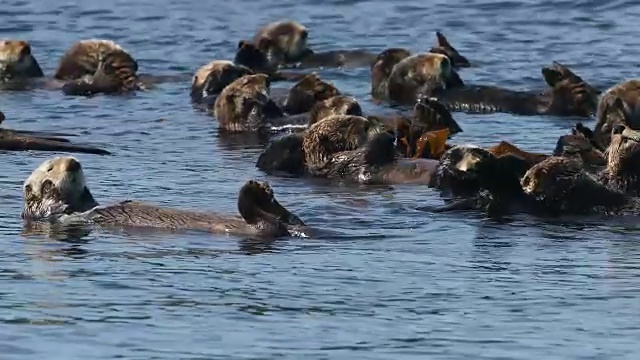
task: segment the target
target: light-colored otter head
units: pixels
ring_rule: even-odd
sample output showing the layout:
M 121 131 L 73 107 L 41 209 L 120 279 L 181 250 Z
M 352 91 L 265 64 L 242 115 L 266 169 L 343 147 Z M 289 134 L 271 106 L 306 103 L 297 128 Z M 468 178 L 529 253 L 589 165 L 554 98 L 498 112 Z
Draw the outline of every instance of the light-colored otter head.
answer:
M 432 53 L 424 53 L 411 56 L 404 59 L 394 66 L 388 80 L 388 94 L 390 99 L 402 103 L 415 103 L 419 97 L 418 95 L 429 95 L 434 91 L 438 89 L 449 87 L 452 80 L 458 81 L 457 74 L 451 65 L 449 58 L 445 55 Z
M 41 77 L 44 75 L 37 61 L 31 52 L 31 47 L 28 42 L 19 40 L 0 40 L 0 80 L 7 80 L 24 78 Z
M 348 96 L 339 95 L 317 102 L 310 111 L 309 118 L 309 126 L 314 124 L 327 117 L 337 115 L 345 115 L 362 116 L 363 114 L 361 107 L 355 98 Z
M 42 219 L 52 216 L 89 210 L 97 205 L 87 186 L 81 164 L 75 157 L 56 157 L 45 161 L 33 171 L 23 184 L 24 205 L 22 215 L 22 219 Z
M 611 142 L 605 153 L 607 160 L 607 168 L 610 175 L 616 177 L 636 177 L 640 176 L 640 132 L 633 130 L 625 125 L 618 125 L 613 128 L 611 138 Z
M 320 121 L 310 126 L 305 133 L 303 141 L 303 149 L 305 154 L 305 158 L 308 168 L 322 167 L 333 155 L 339 152 L 355 150 L 366 143 L 371 138 L 380 132 L 380 128 L 366 118 L 360 116 L 342 115 L 336 115 L 327 117 Z
M 244 132 L 263 131 L 267 130 L 270 126 L 266 121 L 265 113 L 270 105 L 275 106 L 270 98 L 270 82 L 266 74 L 255 74 L 253 75 L 246 75 L 234 81 L 226 87 L 223 90 L 215 102 L 213 112 L 218 121 L 220 128 L 230 132 Z
M 306 27 L 295 21 L 287 20 L 283 20 L 270 23 L 258 30 L 253 39 L 253 43 L 261 50 L 265 53 L 273 68 L 283 64 L 296 62 L 309 53 L 308 44 L 308 31 Z
M 241 65 L 237 65 L 230 61 L 226 60 L 214 60 L 198 69 L 192 79 L 191 94 L 191 98 L 195 101 L 199 101 L 208 96 L 217 95 L 222 92 L 223 89 L 234 81 L 246 75 L 252 75 L 253 71 L 246 67 Z
M 284 109 L 289 115 L 298 114 L 310 111 L 317 102 L 328 99 L 332 97 L 340 95 L 340 91 L 331 83 L 323 81 L 316 73 L 312 73 L 305 76 L 294 85 L 290 90 L 284 104 Z
M 113 67 L 121 68 L 128 67 L 134 74 L 138 68 L 137 63 L 130 54 L 119 45 L 113 41 L 109 40 L 89 39 L 74 43 L 61 59 L 53 77 L 60 80 L 75 80 L 84 78 L 86 76 L 93 76 L 99 68 L 100 63 L 107 60 L 114 61 Z M 110 58 L 106 56 L 111 53 L 116 53 L 117 55 Z

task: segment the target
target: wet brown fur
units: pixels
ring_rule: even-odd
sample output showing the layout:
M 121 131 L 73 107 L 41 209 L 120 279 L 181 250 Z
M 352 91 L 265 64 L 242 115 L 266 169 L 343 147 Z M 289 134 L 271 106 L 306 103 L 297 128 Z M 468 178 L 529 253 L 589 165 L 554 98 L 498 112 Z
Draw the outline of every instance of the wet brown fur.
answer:
M 361 107 L 355 98 L 348 96 L 338 95 L 340 96 L 334 96 L 315 103 L 309 114 L 309 124 L 310 126 L 327 117 L 335 115 L 346 115 L 363 116 L 362 109 Z
M 614 86 L 603 93 L 598 102 L 596 117 L 596 124 L 594 130 L 594 135 L 599 143 L 605 147 L 609 145 L 612 129 L 617 125 L 625 125 L 635 129 L 640 129 L 640 80 L 628 80 Z
M 213 113 L 217 120 L 220 128 L 230 132 L 263 131 L 269 126 L 266 122 L 266 118 L 263 112 L 264 108 L 269 102 L 270 83 L 267 75 L 263 74 L 255 74 L 253 75 L 246 75 L 234 81 L 226 87 L 224 89 L 216 100 L 214 106 Z
M 241 65 L 237 65 L 230 61 L 224 60 L 214 60 L 198 69 L 192 79 L 191 92 L 191 98 L 195 101 L 200 101 L 205 97 L 219 94 L 227 86 L 237 79 L 245 75 L 252 75 L 253 71 L 246 67 Z
M 331 83 L 321 80 L 317 74 L 313 73 L 307 75 L 295 84 L 289 91 L 287 96 L 282 105 L 283 110 L 288 114 L 292 115 L 299 114 L 310 111 L 317 102 L 321 101 L 340 95 L 340 91 Z
M 252 41 L 258 48 L 266 54 L 272 67 L 297 61 L 305 55 L 307 48 L 308 29 L 296 21 L 287 20 L 283 20 L 270 23 L 264 26 L 257 31 Z
M 445 55 L 430 53 L 424 53 L 410 56 L 402 60 L 394 66 L 388 78 L 388 100 L 402 104 L 414 104 L 418 99 L 420 94 L 430 95 L 433 90 L 445 88 L 453 70 L 449 59 Z

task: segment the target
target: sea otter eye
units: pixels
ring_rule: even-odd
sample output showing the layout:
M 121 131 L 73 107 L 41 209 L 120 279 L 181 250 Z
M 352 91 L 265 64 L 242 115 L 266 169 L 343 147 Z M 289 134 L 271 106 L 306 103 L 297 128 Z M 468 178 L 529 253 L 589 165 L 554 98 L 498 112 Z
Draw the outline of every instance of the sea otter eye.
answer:
M 46 195 L 50 193 L 53 190 L 54 186 L 53 182 L 52 181 L 47 179 L 47 180 L 44 181 L 41 186 L 41 193 L 42 195 Z

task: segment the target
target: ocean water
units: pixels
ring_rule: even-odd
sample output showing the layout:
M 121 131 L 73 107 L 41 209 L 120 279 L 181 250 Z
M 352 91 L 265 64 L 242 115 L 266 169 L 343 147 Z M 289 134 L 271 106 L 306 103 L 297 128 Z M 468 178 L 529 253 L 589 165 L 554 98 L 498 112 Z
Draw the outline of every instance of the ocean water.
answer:
M 102 204 L 131 198 L 181 208 L 236 213 L 236 193 L 246 179 L 269 180 L 279 201 L 315 228 L 331 230 L 331 235 L 312 239 L 286 238 L 271 242 L 258 242 L 232 236 L 94 231 L 79 242 L 24 233 L 21 218 L 21 183 L 37 165 L 55 153 L 3 153 L 0 180 L 0 359 L 521 359 L 637 359 L 640 353 L 640 244 L 635 220 L 552 222 L 523 217 L 504 223 L 493 222 L 478 214 L 433 214 L 417 211 L 416 207 L 441 202 L 432 190 L 418 186 L 372 187 L 330 185 L 324 182 L 267 176 L 254 167 L 262 147 L 241 137 L 220 138 L 214 119 L 190 105 L 188 80 L 125 97 L 72 98 L 53 91 L 0 92 L 0 109 L 7 115 L 6 126 L 19 129 L 75 132 L 85 141 L 111 150 L 116 156 L 78 155 L 93 193 Z M 310 42 L 315 49 L 361 48 L 379 51 L 387 47 L 405 47 L 414 51 L 429 50 L 439 29 L 475 66 L 460 72 L 464 81 L 524 89 L 545 88 L 539 69 L 555 60 L 564 64 L 601 89 L 639 74 L 640 43 L 636 35 L 640 4 L 630 1 L 534 1 L 448 0 L 420 1 L 280 0 L 242 1 L 142 0 L 86 1 L 5 0 L 0 13 L 2 37 L 28 40 L 45 72 L 51 76 L 62 53 L 75 41 L 94 37 L 116 40 L 138 59 L 141 73 L 191 75 L 198 67 L 214 59 L 232 59 L 238 40 L 251 37 L 260 25 L 283 18 L 296 19 L 310 28 Z M 577 119 L 504 115 L 456 115 L 464 131 L 451 142 L 490 145 L 506 139 L 527 150 L 547 153 Z M 322 69 L 319 74 L 359 100 L 368 112 L 376 109 L 369 100 L 369 69 Z

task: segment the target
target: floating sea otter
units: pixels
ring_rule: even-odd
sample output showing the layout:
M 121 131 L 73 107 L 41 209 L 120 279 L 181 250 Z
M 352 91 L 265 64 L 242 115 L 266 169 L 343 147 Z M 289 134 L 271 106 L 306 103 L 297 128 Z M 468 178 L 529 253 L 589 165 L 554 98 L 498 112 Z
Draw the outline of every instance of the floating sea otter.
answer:
M 298 217 L 287 210 L 276 200 L 270 185 L 252 180 L 247 181 L 240 190 L 238 198 L 238 210 L 241 217 L 224 216 L 216 214 L 166 208 L 135 201 L 124 201 L 112 205 L 100 206 L 93 197 L 86 183 L 82 167 L 77 159 L 70 157 L 55 157 L 44 162 L 34 170 L 23 184 L 24 202 L 22 218 L 28 221 L 39 221 L 45 220 L 65 223 L 90 223 L 105 227 L 135 227 L 164 229 L 168 231 L 187 230 L 255 236 L 285 236 L 303 234 L 305 225 Z
M 403 49 L 393 48 L 381 52 L 371 69 L 372 87 L 371 91 L 372 97 L 410 106 L 422 97 L 431 97 L 446 105 L 450 110 L 474 113 L 497 112 L 504 112 L 522 115 L 537 115 L 541 114 L 561 116 L 576 116 L 587 117 L 595 113 L 600 91 L 589 85 L 565 66 L 556 62 L 542 69 L 543 76 L 550 88 L 542 93 L 527 91 L 518 91 L 492 86 L 464 84 L 446 56 L 439 58 L 430 53 L 414 55 Z

